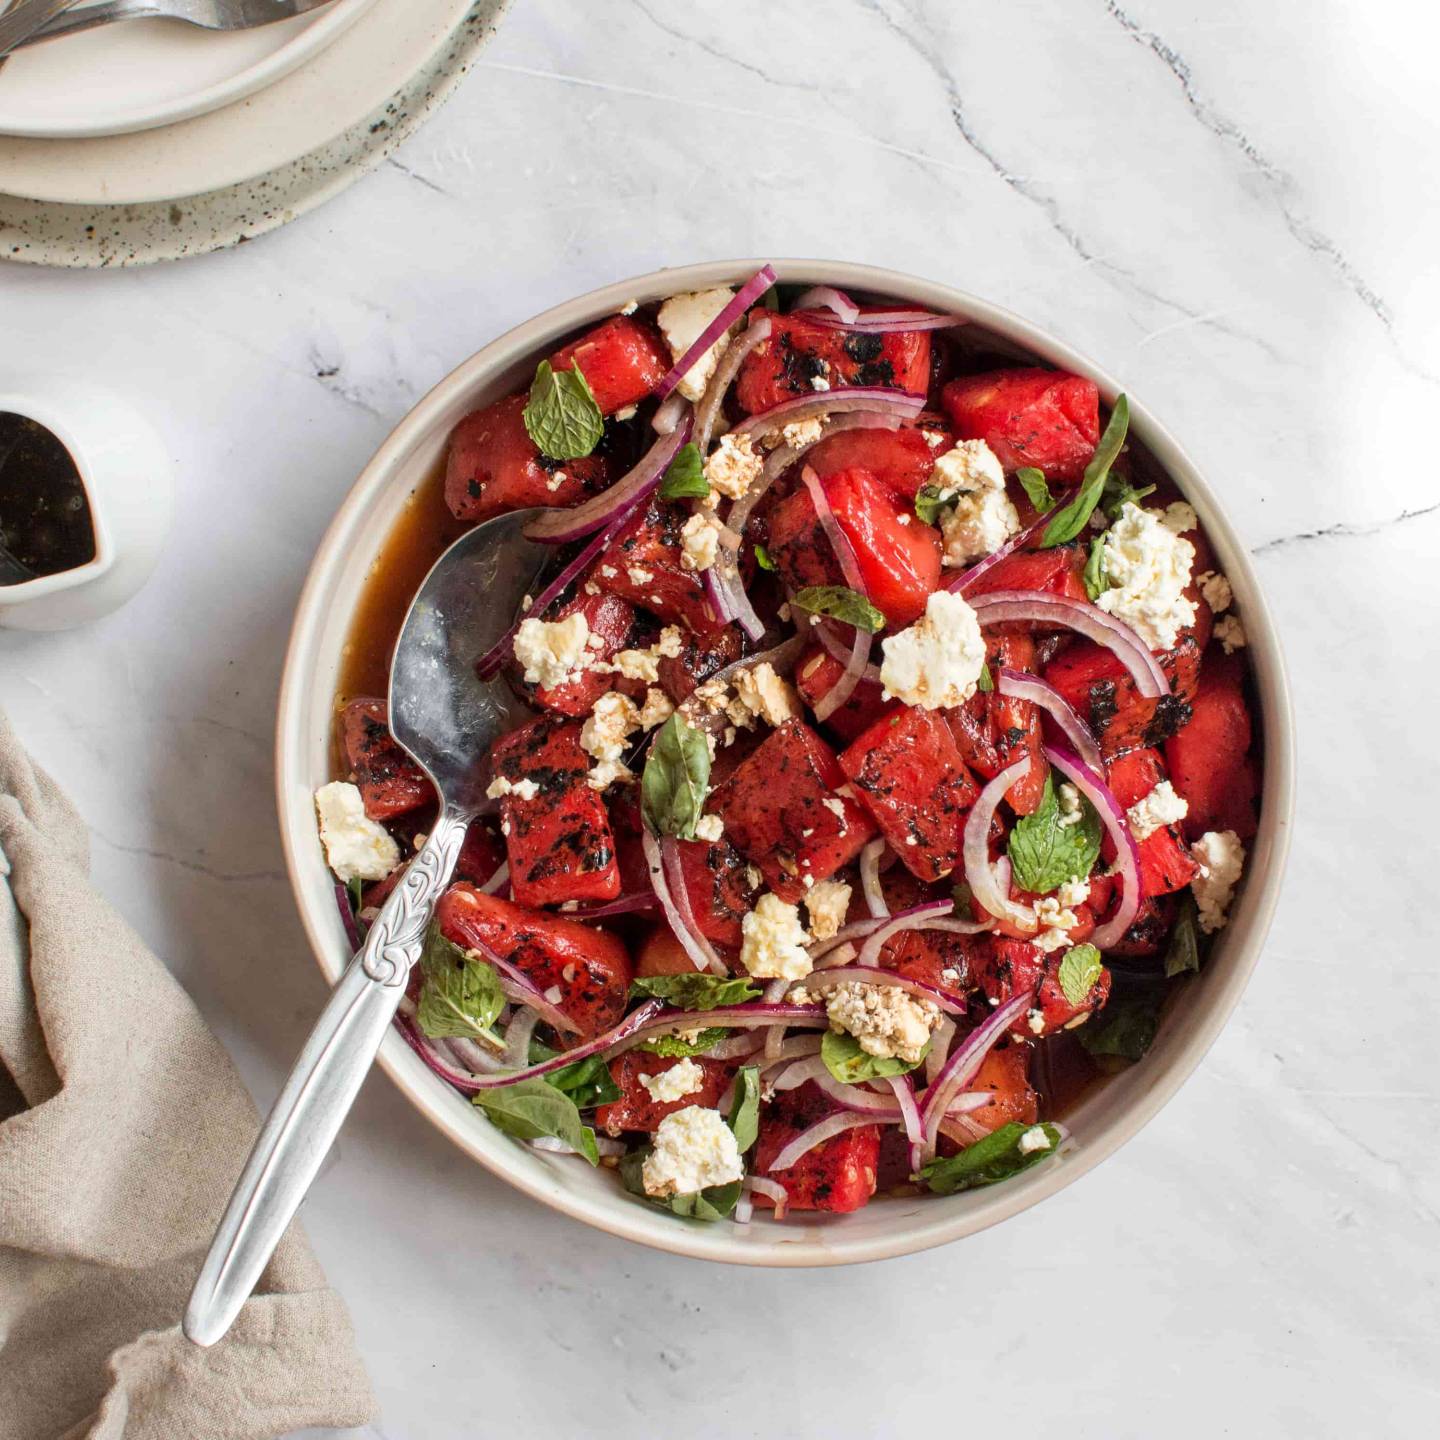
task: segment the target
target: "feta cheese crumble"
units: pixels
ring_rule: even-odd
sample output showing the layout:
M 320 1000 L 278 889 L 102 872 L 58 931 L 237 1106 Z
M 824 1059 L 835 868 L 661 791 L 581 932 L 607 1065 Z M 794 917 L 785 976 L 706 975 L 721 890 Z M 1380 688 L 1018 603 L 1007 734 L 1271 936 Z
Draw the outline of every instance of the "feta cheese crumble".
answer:
M 806 947 L 812 938 L 800 920 L 798 907 L 768 892 L 760 896 L 753 910 L 743 917 L 740 960 L 746 971 L 755 978 L 797 980 L 811 973 L 813 963 Z
M 928 596 L 925 615 L 912 626 L 884 640 L 880 680 L 886 696 L 927 710 L 960 706 L 975 693 L 987 654 L 976 614 L 961 596 L 942 590 Z
M 1135 841 L 1141 842 L 1160 829 L 1184 819 L 1188 812 L 1188 802 L 1176 792 L 1169 780 L 1164 780 L 1127 810 L 1127 820 Z
M 984 440 L 966 440 L 935 459 L 930 483 L 938 489 L 949 508 L 940 514 L 945 566 L 958 567 L 992 553 L 1020 528 L 1018 512 L 1006 494 L 1004 474 L 1000 462 Z
M 660 308 L 656 319 L 676 364 L 734 297 L 732 289 L 720 288 L 671 296 Z M 676 387 L 686 399 L 696 403 L 701 399 L 718 362 L 729 342 L 735 328 L 733 324 L 691 365 Z
M 1027 1130 L 1020 1136 L 1017 1147 L 1020 1153 L 1026 1155 L 1050 1149 L 1051 1145 L 1050 1138 L 1042 1126 L 1036 1125 Z
M 656 1197 L 696 1193 L 710 1187 L 728 1184 L 743 1178 L 744 1168 L 734 1134 L 717 1110 L 690 1105 L 662 1119 L 653 1137 L 653 1148 L 642 1165 L 642 1183 L 647 1194 Z
M 681 558 L 682 568 L 697 572 L 709 570 L 715 563 L 718 555 L 721 524 L 711 513 L 702 510 L 694 512 L 686 521 L 681 532 L 682 551 Z
M 713 813 L 702 815 L 695 825 L 695 834 L 696 838 L 713 844 L 722 841 L 724 834 L 724 826 L 723 819 L 720 815 Z
M 760 475 L 764 466 L 764 457 L 755 451 L 750 435 L 728 433 L 721 438 L 718 446 L 705 461 L 703 474 L 712 489 L 731 499 L 741 498 Z
M 654 1100 L 661 1103 L 673 1102 L 699 1090 L 704 1082 L 704 1070 L 694 1059 L 686 1057 L 667 1069 L 654 1074 L 642 1074 L 639 1078 L 641 1085 Z
M 488 798 L 495 799 L 513 796 L 522 800 L 533 800 L 539 792 L 539 787 L 533 779 L 525 778 L 517 782 L 512 782 L 503 775 L 493 780 L 488 787 L 486 793 Z
M 1175 533 L 1157 511 L 1143 509 L 1127 501 L 1118 520 L 1111 527 L 1104 539 L 1105 573 L 1111 587 L 1098 596 L 1096 605 L 1130 625 L 1152 650 L 1167 650 L 1175 644 L 1180 631 L 1194 622 L 1196 606 L 1183 593 L 1190 580 L 1195 551 L 1192 544 Z
M 851 1034 L 867 1054 L 882 1058 L 897 1058 L 912 1064 L 919 1061 L 942 1012 L 932 1001 L 915 996 L 895 985 L 874 985 L 863 982 L 845 981 L 831 989 L 825 996 L 826 1009 L 833 1029 Z
M 401 861 L 399 846 L 384 828 L 366 815 L 360 790 L 353 783 L 335 781 L 322 787 L 314 794 L 321 839 L 329 867 L 344 884 L 353 880 L 376 881 L 384 879 Z
M 528 617 L 522 622 L 516 634 L 513 647 L 516 660 L 524 668 L 524 680 L 543 689 L 553 688 L 577 676 L 594 661 L 594 654 L 588 644 L 590 631 L 584 612 L 577 611 L 560 620 L 550 622 Z
M 627 679 L 640 680 L 652 685 L 658 681 L 658 660 L 662 658 L 678 658 L 684 652 L 684 635 L 678 626 L 665 626 L 657 643 L 647 649 L 628 649 L 618 652 L 608 666 L 601 665 L 594 667 L 607 673 L 616 673 Z
M 847 883 L 831 879 L 816 883 L 807 893 L 803 901 L 809 924 L 809 931 L 814 940 L 831 939 L 845 923 L 852 895 L 852 887 Z
M 1242 624 L 1238 617 L 1231 613 L 1220 617 L 1215 623 L 1213 631 L 1214 636 L 1221 644 L 1225 654 L 1231 654 L 1247 645 L 1247 638 Z
M 818 417 L 792 422 L 783 426 L 781 432 L 781 438 L 784 444 L 793 448 L 800 448 L 811 444 L 819 440 L 823 432 L 823 422 Z
M 621 692 L 613 691 L 599 696 L 582 726 L 580 741 L 582 749 L 598 760 L 615 760 L 621 758 L 628 736 L 640 728 L 639 712 L 633 701 Z
M 1233 591 L 1227 577 L 1222 573 L 1214 571 L 1206 571 L 1196 578 L 1202 595 L 1213 612 L 1217 614 L 1230 608 L 1233 603 Z
M 1059 816 L 1057 821 L 1061 827 L 1069 827 L 1080 823 L 1083 818 L 1083 809 L 1078 788 L 1069 782 L 1062 782 L 1058 789 Z
M 1212 933 L 1224 927 L 1236 885 L 1241 877 L 1246 852 L 1237 834 L 1232 831 L 1206 832 L 1191 847 L 1191 854 L 1200 866 L 1200 871 L 1190 884 L 1197 903 L 1200 926 L 1205 933 Z
M 764 662 L 738 672 L 733 678 L 736 702 L 726 708 L 730 718 L 736 725 L 752 728 L 754 719 L 759 717 L 772 726 L 778 726 L 800 714 L 798 695 L 789 681 L 778 674 L 771 663 Z
M 1193 507 L 1184 502 L 1174 502 L 1167 506 L 1161 517 L 1161 523 L 1175 534 L 1180 535 L 1187 531 L 1192 531 L 1198 529 L 1198 517 Z

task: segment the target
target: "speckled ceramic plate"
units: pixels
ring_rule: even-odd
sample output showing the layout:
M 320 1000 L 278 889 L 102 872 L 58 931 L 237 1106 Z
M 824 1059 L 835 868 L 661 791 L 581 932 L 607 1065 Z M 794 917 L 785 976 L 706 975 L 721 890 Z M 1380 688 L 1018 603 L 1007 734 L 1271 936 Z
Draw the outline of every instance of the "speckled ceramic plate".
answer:
M 324 203 L 380 163 L 450 96 L 508 8 L 509 0 L 379 0 L 351 29 L 307 66 L 239 105 L 164 129 L 92 141 L 0 141 L 0 257 L 26 263 L 82 269 L 140 265 L 203 254 L 257 237 Z M 72 169 L 83 158 L 86 169 L 105 170 L 88 151 L 111 146 L 106 188 L 92 203 L 64 203 L 18 191 L 79 184 Z M 60 172 L 37 165 L 30 185 L 7 162 L 11 147 L 46 146 L 71 152 L 69 178 L 43 180 Z M 209 170 L 212 184 L 194 183 L 203 150 L 192 128 L 223 138 L 224 160 Z M 326 93 L 345 93 L 344 122 L 337 131 Z M 264 147 L 267 164 L 246 158 Z

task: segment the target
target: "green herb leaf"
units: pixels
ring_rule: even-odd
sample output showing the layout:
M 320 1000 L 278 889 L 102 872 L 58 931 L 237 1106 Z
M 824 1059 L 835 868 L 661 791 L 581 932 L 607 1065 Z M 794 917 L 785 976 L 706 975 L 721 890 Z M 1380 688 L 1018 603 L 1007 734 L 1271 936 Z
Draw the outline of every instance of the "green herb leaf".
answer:
M 567 1095 L 580 1110 L 619 1100 L 623 1094 L 612 1078 L 607 1062 L 598 1053 L 541 1077 L 545 1083 Z M 538 1042 L 531 1042 L 531 1064 L 553 1056 L 548 1047 L 538 1046 Z M 537 1048 L 547 1050 L 546 1054 L 536 1055 Z
M 1084 472 L 1081 485 L 1075 497 L 1051 519 L 1043 534 L 1042 548 L 1051 548 L 1072 540 L 1082 531 L 1100 499 L 1108 473 L 1124 443 L 1128 428 L 1129 413 L 1127 397 L 1121 393 L 1117 398 L 1109 421 L 1092 458 Z
M 1049 509 L 1056 503 L 1043 472 L 1035 467 L 1021 467 L 1015 473 L 1033 508 L 1038 512 L 1043 512 Z
M 417 1021 L 422 1031 L 431 1038 L 453 1037 L 495 1039 L 491 1029 L 506 1000 L 494 968 L 482 959 L 468 957 L 467 952 L 444 937 L 438 925 L 432 923 L 420 961 L 423 981 L 417 1005 Z
M 914 1070 L 920 1062 L 908 1062 L 897 1057 L 877 1057 L 864 1051 L 855 1037 L 847 1033 L 827 1030 L 822 1038 L 821 1057 L 831 1075 L 842 1083 L 856 1084 L 869 1080 L 904 1074 Z
M 580 458 L 591 454 L 603 436 L 604 418 L 592 391 L 578 365 L 563 371 L 554 371 L 547 360 L 538 365 L 523 414 L 523 422 L 531 438 L 542 453 L 552 459 L 565 460 Z
M 942 513 L 952 505 L 957 498 L 957 491 L 952 487 L 942 487 L 926 483 L 917 493 L 915 500 L 915 514 L 925 524 L 935 526 L 940 524 Z
M 575 1103 L 571 1098 L 542 1079 L 528 1079 L 512 1085 L 481 1090 L 473 1098 L 473 1103 L 484 1111 L 493 1124 L 505 1133 L 520 1139 L 557 1138 L 583 1155 L 593 1165 L 598 1165 L 598 1154 L 593 1130 L 584 1124 Z
M 752 548 L 758 566 L 762 571 L 772 572 L 776 571 L 776 565 L 765 546 L 756 542 Z
M 1118 520 L 1125 503 L 1136 503 L 1152 494 L 1157 488 L 1153 485 L 1137 488 L 1131 485 L 1127 479 L 1113 473 L 1107 477 L 1100 501 L 1100 507 L 1108 519 L 1112 521 Z
M 1091 542 L 1088 559 L 1083 573 L 1083 579 L 1088 597 L 1094 601 L 1109 588 L 1105 565 L 1105 536 L 1103 533 L 1094 537 Z
M 995 689 L 994 680 L 987 660 L 983 662 L 978 682 L 978 690 L 983 693 L 992 693 Z
M 1076 1032 L 1082 1045 L 1090 1054 L 1098 1056 L 1116 1056 L 1133 1062 L 1142 1059 L 1153 1043 L 1159 1025 L 1159 1009 L 1164 990 L 1147 987 L 1133 988 L 1122 994 L 1112 993 L 1104 1009 Z
M 346 889 L 351 909 L 353 915 L 358 916 L 363 904 L 363 888 L 364 882 L 356 875 L 347 882 Z
M 682 447 L 668 466 L 659 488 L 659 498 L 666 500 L 677 500 L 691 498 L 704 498 L 709 494 L 710 486 L 704 476 L 701 456 L 698 448 L 692 441 Z
M 734 1097 L 727 1123 L 735 1136 L 738 1149 L 742 1155 L 750 1149 L 758 1137 L 760 1091 L 758 1066 L 749 1065 L 741 1068 L 736 1076 Z
M 1067 826 L 1060 823 L 1061 814 L 1052 776 L 1047 776 L 1041 803 L 1031 815 L 1019 818 L 1012 829 L 1008 843 L 1013 879 L 1017 888 L 1040 894 L 1053 890 L 1066 881 L 1087 877 L 1099 855 L 1102 827 L 1098 814 L 1082 796 L 1082 817 L 1077 823 Z
M 1100 952 L 1094 945 L 1086 943 L 1072 947 L 1064 956 L 1058 969 L 1058 979 L 1066 999 L 1071 1006 L 1079 1006 L 1083 1004 L 1103 972 L 1103 964 Z
M 1201 965 L 1200 943 L 1197 906 L 1193 893 L 1187 889 L 1181 897 L 1165 956 L 1164 971 L 1167 978 L 1190 972 L 1197 972 Z
M 693 1042 L 682 1039 L 679 1035 L 662 1036 L 642 1042 L 635 1047 L 639 1050 L 667 1058 L 681 1058 L 703 1055 L 729 1036 L 730 1031 L 722 1027 L 707 1027 L 700 1031 Z
M 843 586 L 814 586 L 804 588 L 793 597 L 792 604 L 804 610 L 836 619 L 872 634 L 877 633 L 885 627 L 886 619 L 883 613 L 856 591 Z
M 642 809 L 646 823 L 658 834 L 693 840 L 708 790 L 711 759 L 706 737 L 700 729 L 690 726 L 677 711 L 662 726 L 651 745 L 641 782 Z
M 693 972 L 636 978 L 631 987 L 631 998 L 658 998 L 681 1009 L 700 1011 L 741 1004 L 760 998 L 761 991 L 747 977 L 733 978 Z
M 651 1150 L 651 1146 L 645 1146 L 622 1157 L 618 1168 L 624 1189 L 650 1203 L 684 1218 L 713 1222 L 729 1218 L 740 1197 L 742 1182 L 736 1181 L 723 1186 L 711 1187 L 698 1193 L 663 1197 L 650 1196 L 643 1187 L 643 1165 Z
M 1008 1179 L 1053 1155 L 1062 1137 L 1055 1125 L 1042 1122 L 1038 1127 L 1015 1122 L 1010 1122 L 951 1157 L 934 1161 L 922 1168 L 918 1178 L 935 1193 L 947 1195 L 991 1184 Z M 1042 1130 L 1048 1142 L 1045 1147 L 1022 1151 L 1020 1145 L 1022 1137 L 1035 1128 Z

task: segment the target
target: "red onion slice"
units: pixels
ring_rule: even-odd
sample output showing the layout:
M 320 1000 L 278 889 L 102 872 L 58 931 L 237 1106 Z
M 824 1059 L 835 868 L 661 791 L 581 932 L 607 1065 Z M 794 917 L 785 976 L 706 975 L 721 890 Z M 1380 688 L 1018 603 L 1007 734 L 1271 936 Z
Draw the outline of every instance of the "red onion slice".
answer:
M 715 424 L 726 393 L 748 355 L 770 337 L 773 328 L 770 315 L 753 312 L 746 330 L 728 345 L 696 410 L 695 439 L 702 456 L 707 453 Z
M 1000 802 L 1012 786 L 1030 769 L 1031 758 L 1027 755 L 999 773 L 986 784 L 967 816 L 963 834 L 962 851 L 965 878 L 974 896 L 988 913 L 1032 934 L 1038 928 L 1034 912 L 1030 907 L 1015 904 L 1000 887 L 990 864 L 988 842 L 991 821 Z
M 509 860 L 502 862 L 499 867 L 492 875 L 480 888 L 481 893 L 493 896 L 507 886 L 510 874 Z
M 877 966 L 857 963 L 856 964 L 814 971 L 801 982 L 808 992 L 822 993 L 834 985 L 850 982 L 899 988 L 919 998 L 931 1001 L 943 1012 L 953 1014 L 964 1014 L 967 1006 L 957 1002 L 938 988 Z
M 796 300 L 792 309 L 797 312 L 827 309 L 839 320 L 846 323 L 854 322 L 860 314 L 858 305 L 843 291 L 829 286 L 818 286 L 807 290 Z
M 885 850 L 887 843 L 882 837 L 870 841 L 861 852 L 859 866 L 863 894 L 871 916 L 877 918 L 888 918 L 890 913 L 880 880 L 879 861 Z
M 618 514 L 657 488 L 670 464 L 689 439 L 693 428 L 693 418 L 686 416 L 670 434 L 659 437 L 646 453 L 626 475 L 599 494 L 575 507 L 550 509 L 524 527 L 527 538 L 548 543 L 566 543 L 581 539 L 615 519 Z
M 802 481 L 812 501 L 823 529 L 840 566 L 847 585 L 857 593 L 868 598 L 868 591 L 861 573 L 855 549 L 836 518 L 823 486 L 813 470 L 807 467 L 802 471 Z
M 564 912 L 564 918 L 587 921 L 657 908 L 658 900 L 653 893 L 636 893 L 593 907 Z
M 1018 620 L 1035 621 L 1047 625 L 1072 629 L 1110 650 L 1134 678 L 1138 693 L 1147 698 L 1158 698 L 1170 693 L 1170 681 L 1154 655 L 1130 626 L 1087 602 L 1064 596 L 1027 591 L 996 591 L 974 597 L 970 603 L 982 626 Z
M 747 433 L 758 439 L 786 425 L 835 414 L 866 410 L 897 416 L 901 419 L 913 419 L 924 409 L 925 396 L 881 387 L 847 387 L 838 390 L 801 395 L 779 403 L 742 421 L 734 427 L 734 434 Z
M 661 380 L 653 393 L 654 398 L 664 400 L 712 346 L 748 308 L 775 284 L 777 277 L 772 267 L 767 263 L 739 289 L 676 362 L 672 368 Z
M 1075 710 L 1057 689 L 1037 675 L 999 666 L 994 677 L 996 689 L 1000 694 L 1027 701 L 1040 707 L 1048 713 L 1086 764 L 1103 773 L 1103 760 L 1095 738 Z
M 783 1186 L 766 1178 L 752 1174 L 747 1176 L 743 1183 L 743 1188 L 750 1193 L 764 1196 L 772 1201 L 774 1208 L 774 1219 L 783 1220 L 789 1201 L 788 1193 Z
M 518 1009 L 506 1029 L 503 1059 L 507 1068 L 517 1069 L 528 1063 L 530 1043 L 537 1024 L 541 1018 L 538 1011 L 526 1005 Z
M 850 653 L 845 663 L 846 669 L 830 690 L 815 703 L 813 712 L 817 722 L 824 722 L 849 701 L 868 669 L 874 669 L 868 662 L 872 651 L 874 638 L 869 632 L 856 628 Z
M 955 328 L 969 323 L 968 317 L 955 314 L 944 314 L 915 309 L 896 310 L 859 313 L 852 319 L 821 314 L 810 317 L 826 328 L 871 334 L 914 332 Z
M 578 1033 L 579 1025 L 542 992 L 524 972 L 486 946 L 476 945 L 471 948 L 496 970 L 500 978 L 501 988 L 512 1001 L 532 1008 L 559 1033 L 566 1034 Z
M 799 1134 L 779 1152 L 768 1168 L 770 1174 L 790 1168 L 808 1152 L 832 1137 L 851 1129 L 876 1123 L 872 1118 L 864 1114 L 847 1111 L 839 1111 L 823 1118 Z
M 342 883 L 336 880 L 334 888 L 339 912 L 352 955 L 360 950 L 364 943 L 354 914 L 351 908 L 348 888 Z
M 649 1016 L 642 1026 L 622 1037 L 613 1053 L 618 1053 L 641 1041 L 682 1030 L 712 1027 L 734 1028 L 771 1027 L 771 1033 L 783 1033 L 784 1027 L 826 1028 L 830 1022 L 822 1005 L 771 1004 L 751 1002 L 744 1005 L 718 1008 L 706 1011 L 668 1010 L 661 1014 Z M 577 1056 L 579 1052 L 567 1052 Z M 763 1063 L 770 1064 L 768 1057 Z
M 641 839 L 651 882 L 669 927 L 681 944 L 697 970 L 723 975 L 729 973 L 712 948 L 693 928 L 693 913 L 688 924 L 686 916 L 690 909 L 683 883 L 679 887 L 684 900 L 684 908 L 672 889 L 672 881 L 665 848 L 645 824 L 641 826 Z M 667 836 L 666 844 L 673 846 L 675 842 Z
M 924 1128 L 916 1098 L 913 1081 L 910 1075 L 885 1077 L 886 1083 L 892 1090 L 899 1108 L 908 1143 L 908 1155 L 911 1172 L 917 1171 L 921 1163 L 924 1139 Z
M 1102 951 L 1120 940 L 1138 913 L 1142 900 L 1138 848 L 1128 822 L 1126 811 L 1100 774 L 1069 751 L 1056 746 L 1045 746 L 1044 753 L 1050 763 L 1073 782 L 1096 809 L 1115 845 L 1122 882 L 1121 900 L 1115 914 L 1092 934 L 1089 941 Z
M 886 941 L 895 934 L 913 929 L 939 917 L 949 915 L 954 909 L 954 900 L 936 899 L 901 911 L 870 933 L 861 950 L 858 963 L 863 966 L 877 966 L 880 953 Z
M 932 1033 L 931 1046 L 924 1063 L 926 1085 L 932 1084 L 942 1069 L 949 1054 L 956 1032 L 955 1020 L 948 1016 L 943 1016 Z
M 832 657 L 844 663 L 848 663 L 852 652 L 834 633 L 828 620 L 821 619 L 820 623 L 810 627 L 811 632 Z M 880 668 L 872 663 L 867 663 L 861 677 L 879 683 Z

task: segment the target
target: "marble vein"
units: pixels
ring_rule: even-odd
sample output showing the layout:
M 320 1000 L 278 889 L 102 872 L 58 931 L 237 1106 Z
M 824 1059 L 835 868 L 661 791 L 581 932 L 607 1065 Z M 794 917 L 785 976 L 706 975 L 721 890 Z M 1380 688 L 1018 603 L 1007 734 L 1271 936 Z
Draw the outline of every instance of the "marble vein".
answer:
M 1403 510 L 1398 514 L 1373 522 L 1341 522 L 1286 536 L 1278 537 L 1254 547 L 1252 553 L 1257 555 L 1269 553 L 1296 545 L 1317 540 L 1367 537 L 1382 533 L 1402 524 L 1440 512 L 1440 502 L 1419 508 Z

